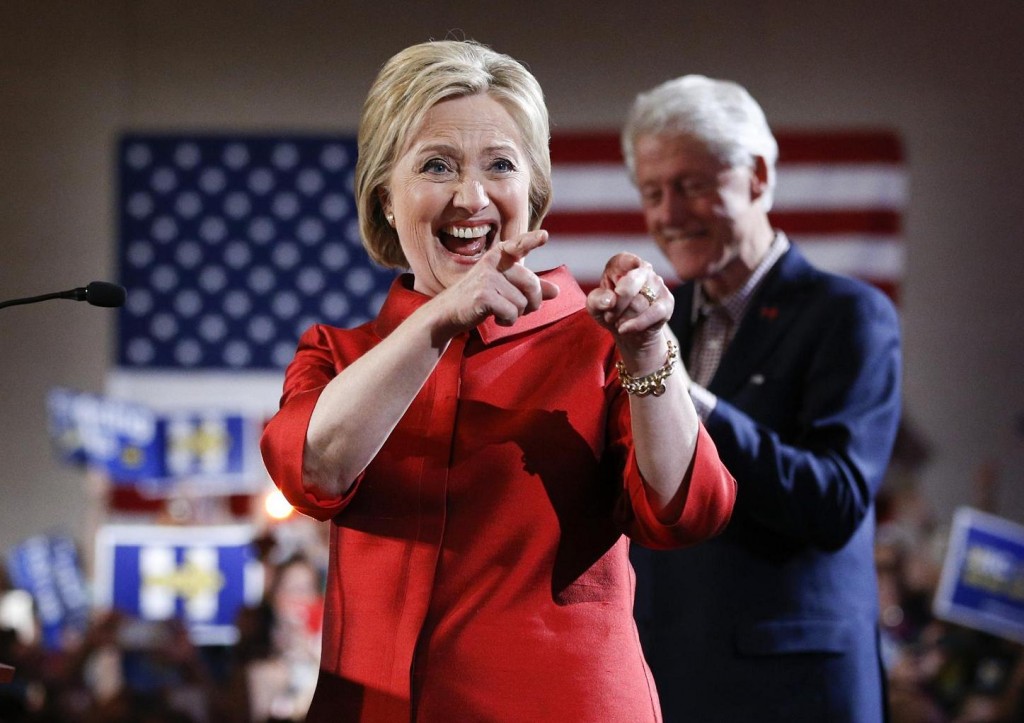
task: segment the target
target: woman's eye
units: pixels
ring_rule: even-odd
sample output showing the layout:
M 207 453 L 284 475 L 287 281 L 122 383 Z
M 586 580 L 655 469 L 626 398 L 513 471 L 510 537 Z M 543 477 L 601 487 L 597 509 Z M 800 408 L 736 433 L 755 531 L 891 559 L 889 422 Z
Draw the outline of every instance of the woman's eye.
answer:
M 509 159 L 499 158 L 494 161 L 492 165 L 493 170 L 500 173 L 509 173 L 516 170 L 515 166 Z
M 448 172 L 450 169 L 448 164 L 442 159 L 435 158 L 428 161 L 424 164 L 423 170 L 428 173 L 441 174 Z

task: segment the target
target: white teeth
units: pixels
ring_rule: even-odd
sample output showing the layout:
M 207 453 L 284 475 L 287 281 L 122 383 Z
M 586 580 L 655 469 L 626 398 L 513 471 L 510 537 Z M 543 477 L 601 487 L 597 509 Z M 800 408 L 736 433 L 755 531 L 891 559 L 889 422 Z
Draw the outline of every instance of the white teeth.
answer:
M 486 235 L 491 229 L 491 225 L 482 225 L 478 226 L 466 227 L 451 226 L 443 228 L 442 231 L 447 234 L 457 238 L 467 239 L 478 238 Z

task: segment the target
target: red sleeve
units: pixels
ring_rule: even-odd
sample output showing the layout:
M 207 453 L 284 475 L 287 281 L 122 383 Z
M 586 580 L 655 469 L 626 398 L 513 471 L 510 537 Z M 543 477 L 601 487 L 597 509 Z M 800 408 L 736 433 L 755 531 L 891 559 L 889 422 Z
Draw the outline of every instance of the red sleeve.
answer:
M 649 503 L 643 481 L 632 448 L 629 454 L 625 472 L 626 491 L 628 496 L 628 509 L 624 511 L 626 532 L 629 536 L 640 544 L 657 549 L 666 549 L 688 546 L 712 537 L 721 532 L 729 521 L 736 498 L 736 482 L 720 459 L 713 441 L 701 423 L 699 429 L 694 458 L 688 472 L 689 488 L 683 509 L 678 519 L 668 524 L 659 521 Z
M 357 479 L 344 495 L 328 498 L 319 497 L 303 485 L 303 455 L 308 425 L 314 406 L 327 383 L 333 379 L 343 365 L 336 348 L 324 327 L 314 326 L 303 334 L 294 358 L 287 368 L 279 410 L 268 423 L 263 432 L 260 444 L 263 460 L 271 478 L 291 505 L 300 512 L 320 520 L 330 519 L 346 506 L 359 484 L 361 477 Z

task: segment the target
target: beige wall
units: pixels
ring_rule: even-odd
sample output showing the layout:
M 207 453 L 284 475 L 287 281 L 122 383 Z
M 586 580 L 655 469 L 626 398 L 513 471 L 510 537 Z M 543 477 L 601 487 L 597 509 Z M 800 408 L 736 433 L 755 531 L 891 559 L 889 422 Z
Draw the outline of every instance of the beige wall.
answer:
M 682 72 L 700 72 L 741 81 L 760 99 L 775 127 L 891 126 L 905 137 L 911 172 L 911 206 L 906 219 L 908 258 L 903 304 L 906 407 L 935 450 L 922 481 L 940 515 L 970 500 L 969 482 L 983 459 L 1018 463 L 1002 474 L 1005 512 L 1024 522 L 1024 485 L 1019 485 L 1022 440 L 1011 433 L 1014 416 L 1024 410 L 1024 387 L 1016 377 L 1023 365 L 1024 147 L 1020 133 L 1024 114 L 1024 4 L 1018 0 L 912 2 L 815 2 L 800 0 L 650 3 L 651 11 L 605 0 L 425 3 L 264 1 L 86 2 L 5 1 L 0 15 L 0 298 L 26 296 L 114 277 L 113 144 L 122 130 L 194 129 L 354 130 L 361 101 L 377 67 L 401 46 L 457 31 L 526 61 L 544 86 L 558 128 L 617 127 L 634 92 Z M 52 461 L 46 429 L 45 392 L 57 385 L 100 392 L 112 355 L 115 313 L 86 305 L 55 301 L 0 311 L 2 414 L 0 418 L 0 549 L 41 530 L 64 529 L 81 536 L 86 524 L 87 495 L 81 475 Z

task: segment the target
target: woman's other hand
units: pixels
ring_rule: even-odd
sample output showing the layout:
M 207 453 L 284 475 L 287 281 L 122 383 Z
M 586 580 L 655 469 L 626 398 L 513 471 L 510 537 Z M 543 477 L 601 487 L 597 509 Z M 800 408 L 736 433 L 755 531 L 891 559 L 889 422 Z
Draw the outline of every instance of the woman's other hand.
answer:
M 607 263 L 598 286 L 588 295 L 587 308 L 592 317 L 614 335 L 620 353 L 646 367 L 656 368 L 664 362 L 666 345 L 663 329 L 674 309 L 674 298 L 662 279 L 648 262 L 633 254 L 624 252 L 613 256 Z M 653 364 L 645 363 L 643 358 L 652 355 Z

